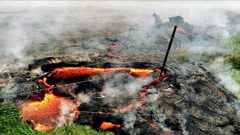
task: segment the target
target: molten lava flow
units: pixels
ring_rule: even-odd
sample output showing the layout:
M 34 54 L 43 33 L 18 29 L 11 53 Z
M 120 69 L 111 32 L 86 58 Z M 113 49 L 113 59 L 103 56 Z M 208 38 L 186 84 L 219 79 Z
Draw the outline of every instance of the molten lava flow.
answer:
M 89 76 L 93 75 L 102 74 L 119 71 L 127 71 L 132 75 L 140 77 L 145 77 L 154 72 L 158 72 L 158 76 L 152 84 L 158 82 L 163 81 L 167 79 L 167 77 L 160 77 L 165 75 L 165 72 L 162 72 L 162 75 L 160 75 L 161 71 L 160 69 L 149 69 L 139 68 L 121 67 L 108 68 L 92 67 L 63 67 L 59 68 L 55 68 L 52 73 L 49 73 L 46 78 L 45 76 L 42 80 L 40 79 L 36 81 L 44 86 L 44 88 L 48 88 L 50 89 L 54 87 L 54 85 L 51 85 L 47 83 L 47 78 L 53 77 L 53 79 L 63 80 L 66 79 L 75 78 L 73 77 Z
M 62 113 L 64 113 L 68 112 L 70 114 L 64 114 L 66 117 L 66 115 L 70 115 L 74 116 L 74 119 L 78 118 L 79 112 L 77 106 L 71 100 L 61 97 L 53 95 L 55 94 L 49 93 L 45 93 L 45 98 L 41 101 L 32 101 L 32 100 L 24 102 L 20 107 L 20 111 L 22 119 L 23 120 L 32 122 L 33 126 L 34 129 L 40 131 L 44 131 L 52 129 L 57 126 L 58 123 L 60 122 L 59 119 L 61 117 Z M 71 121 L 71 119 L 66 119 L 66 121 Z M 63 107 L 63 105 L 67 106 L 68 107 Z
M 130 72 L 132 75 L 139 76 L 144 76 L 144 77 L 149 75 L 151 73 L 155 71 L 151 69 L 146 69 L 134 68 L 130 68 Z
M 227 94 L 223 91 L 219 91 L 221 95 L 223 95 L 226 100 L 228 101 L 231 96 L 232 98 L 232 95 L 231 94 Z
M 116 48 L 121 44 L 117 41 L 115 43 L 110 45 L 110 47 L 111 49 Z
M 124 67 L 108 68 L 103 68 L 85 67 L 60 67 L 62 68 L 58 68 L 54 69 L 53 73 L 49 74 L 48 77 L 54 76 L 53 77 L 56 79 L 66 79 L 71 78 L 84 76 L 89 75 L 103 74 L 106 73 L 124 70 L 131 72 L 129 73 L 136 76 L 147 76 L 154 71 L 153 69 L 149 69 L 133 68 Z
M 153 86 L 154 83 L 165 80 L 168 78 L 166 77 L 162 77 L 160 76 L 164 76 L 165 72 L 162 72 L 162 75 L 159 74 L 161 74 L 161 70 L 159 69 L 148 69 L 138 68 L 122 67 L 108 68 L 104 68 L 84 67 L 62 67 L 60 68 L 55 68 L 53 72 L 53 73 L 48 74 L 47 77 L 52 77 L 55 79 L 57 79 L 62 80 L 71 78 L 84 76 L 89 75 L 103 74 L 106 73 L 119 71 L 123 70 L 129 71 L 129 74 L 136 76 L 145 77 L 154 72 L 154 71 L 158 72 L 158 75 L 156 79 L 150 85 L 145 87 L 148 90 L 145 92 L 140 92 L 139 97 L 140 95 L 140 101 L 139 101 L 135 104 L 131 104 L 125 107 L 119 109 L 113 108 L 111 109 L 115 112 L 124 112 L 131 111 L 139 107 L 140 107 L 146 102 L 144 98 Z M 49 88 L 53 88 L 54 86 L 55 85 L 50 85 L 47 83 L 47 79 L 46 77 L 42 79 L 44 80 L 38 80 L 38 82 L 43 84 L 45 88 L 46 87 Z M 95 93 L 90 91 L 89 94 L 92 95 L 97 94 Z
M 108 51 L 107 56 L 117 58 L 124 60 L 129 59 L 128 57 L 122 56 L 120 56 L 109 52 Z
M 141 92 L 139 94 L 141 98 L 146 96 L 147 94 L 147 92 L 145 91 Z
M 46 87 L 46 89 L 49 88 L 53 88 L 54 86 L 55 85 L 50 85 L 46 82 L 47 80 L 47 78 L 45 76 L 42 80 L 40 79 L 37 80 L 38 83 L 43 85 L 45 89 Z
M 103 32 L 105 33 L 109 36 L 114 36 L 127 37 L 130 35 L 126 34 L 119 34 L 111 32 L 105 31 Z
M 157 82 L 164 81 L 169 77 L 165 76 L 164 77 L 165 73 L 164 70 L 162 73 L 160 69 L 156 69 L 157 72 L 158 70 L 158 77 L 154 80 L 156 81 L 154 81 L 150 84 L 153 84 Z
M 113 108 L 112 110 L 115 112 L 124 112 L 131 111 L 142 106 L 143 106 L 143 104 L 147 101 L 143 100 L 138 101 L 136 104 L 131 104 L 127 106 L 120 109 Z
M 136 76 L 145 77 L 154 72 L 154 71 L 158 72 L 158 77 L 147 87 L 148 91 L 146 92 L 141 92 L 140 95 L 140 101 L 139 101 L 135 104 L 131 104 L 125 107 L 119 109 L 113 108 L 112 110 L 116 112 L 125 112 L 130 111 L 137 108 L 142 106 L 145 102 L 144 96 L 145 98 L 145 96 L 152 86 L 152 84 L 166 79 L 166 77 L 162 78 L 161 77 L 160 75 L 161 71 L 160 69 L 149 69 L 137 68 L 123 67 L 107 68 L 103 68 L 85 67 L 63 67 L 59 68 L 55 68 L 53 72 L 53 73 L 48 74 L 47 77 L 53 77 L 54 79 L 58 79 L 62 80 L 71 78 L 84 76 L 89 75 L 103 74 L 106 73 L 119 71 L 123 70 L 129 71 L 130 74 Z M 46 77 L 42 79 L 44 80 L 38 80 L 38 82 L 43 84 L 45 87 L 52 88 L 54 87 L 54 85 L 50 85 L 46 83 L 47 78 Z M 91 92 L 88 94 L 92 95 L 96 94 Z M 162 72 L 162 77 L 165 73 L 166 72 Z
M 177 29 L 176 30 L 184 33 L 188 35 L 192 35 L 192 34 L 188 32 L 188 31 L 183 28 L 177 27 Z M 173 31 L 173 26 L 172 29 Z
M 110 122 L 107 122 L 103 121 L 103 122 L 100 126 L 100 127 L 102 130 L 106 130 L 110 128 L 114 128 L 115 127 L 120 128 L 121 125 L 119 124 L 114 124 Z
M 141 119 L 148 124 L 150 126 L 155 129 L 160 130 L 160 126 L 159 128 L 158 125 L 155 124 L 150 122 L 147 120 L 143 118 Z
M 34 130 L 41 131 L 47 131 L 55 128 L 52 126 L 48 126 L 37 123 L 34 128 Z M 33 121 L 32 122 L 33 124 Z
M 136 68 L 126 67 L 61 67 L 59 68 L 55 68 L 52 72 L 48 74 L 42 79 L 37 80 L 37 82 L 43 85 L 46 91 L 44 99 L 41 101 L 28 101 L 23 104 L 21 108 L 21 115 L 23 120 L 27 121 L 31 121 L 35 130 L 42 131 L 46 131 L 55 128 L 59 122 L 60 116 L 62 113 L 62 104 L 67 104 L 68 107 L 70 107 L 71 117 L 73 113 L 75 119 L 79 116 L 79 112 L 76 105 L 69 100 L 62 97 L 56 96 L 49 91 L 56 85 L 48 84 L 48 79 L 50 80 L 52 79 L 57 81 L 79 77 L 96 75 L 119 71 L 126 71 L 131 75 L 139 77 L 145 77 L 149 75 L 154 72 L 158 72 L 158 75 L 154 81 L 144 87 L 146 90 L 139 93 L 139 101 L 135 103 L 131 104 L 119 109 L 113 108 L 111 109 L 115 112 L 124 112 L 131 111 L 144 105 L 146 101 L 145 97 L 152 87 L 154 83 L 165 80 L 168 78 L 163 76 L 166 74 L 159 69 Z M 118 129 L 121 125 L 108 122 L 103 122 L 100 127 L 103 130 L 108 130 L 106 129 L 117 127 Z M 89 94 L 94 95 L 97 93 L 90 91 Z M 102 114 L 102 111 L 97 113 Z M 150 124 L 151 127 L 155 125 Z M 91 120 L 93 113 L 90 117 Z
M 147 94 L 149 91 L 150 93 L 150 89 L 154 87 L 153 84 L 158 82 L 166 80 L 169 77 L 161 77 L 165 75 L 165 71 L 164 73 L 163 71 L 161 75 L 161 70 L 159 69 L 155 69 L 155 71 L 158 71 L 158 75 L 156 79 L 148 85 L 143 87 L 144 88 L 147 90 L 139 93 L 140 99 L 136 104 L 131 104 L 125 107 L 119 109 L 113 108 L 111 109 L 115 112 L 124 112 L 131 111 L 142 106 L 143 106 L 146 101 L 144 98 Z
M 154 129 L 158 130 L 162 130 L 158 125 L 152 122 L 150 122 L 147 120 L 143 118 L 140 118 L 145 122 L 151 127 Z M 175 135 L 175 134 L 167 132 L 164 132 L 161 134 L 166 135 Z
M 115 34 L 112 32 L 105 31 L 103 32 L 107 33 L 108 36 L 116 36 L 118 34 Z

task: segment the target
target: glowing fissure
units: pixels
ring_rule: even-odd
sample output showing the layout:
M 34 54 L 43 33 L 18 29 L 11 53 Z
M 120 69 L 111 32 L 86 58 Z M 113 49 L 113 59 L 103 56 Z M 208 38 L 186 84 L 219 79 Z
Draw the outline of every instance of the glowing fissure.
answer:
M 150 126 L 155 129 L 160 130 L 160 127 L 154 123 L 150 122 L 147 120 L 143 118 L 141 119 L 148 124 Z
M 108 130 L 106 129 L 117 127 L 115 128 L 120 128 L 121 125 L 119 124 L 114 124 L 110 122 L 107 122 L 103 121 L 103 122 L 100 126 L 101 129 L 104 130 Z
M 54 77 L 54 79 L 67 79 L 71 78 L 84 76 L 91 75 L 103 74 L 112 72 L 121 71 L 129 71 L 130 74 L 136 76 L 142 77 L 146 77 L 147 76 L 155 71 L 154 69 L 133 68 L 127 67 L 106 68 L 101 68 L 87 67 L 63 67 L 59 68 L 55 68 L 52 73 L 51 73 L 47 75 L 47 78 L 43 78 L 43 80 L 38 80 L 38 82 L 43 84 L 45 86 L 49 88 L 53 87 L 53 85 L 47 84 L 46 80 L 50 77 Z
M 135 104 L 131 104 L 125 107 L 119 109 L 113 108 L 112 110 L 115 112 L 124 112 L 131 111 L 142 106 L 143 106 L 143 105 L 146 101 L 142 99 L 142 100 L 139 101 Z
M 219 91 L 222 96 L 228 101 L 229 98 L 234 96 L 230 94 L 227 94 L 223 91 L 219 90 L 221 91 Z
M 183 28 L 177 27 L 177 29 L 176 30 L 184 33 L 188 35 L 192 35 L 192 34 L 188 32 L 188 31 Z M 173 31 L 173 26 L 172 29 Z
M 112 57 L 117 58 L 124 60 L 129 59 L 128 57 L 124 56 L 117 55 L 109 52 L 107 54 L 108 57 Z
M 104 31 L 104 33 L 105 33 L 109 36 L 114 36 L 127 37 L 130 35 L 126 34 L 119 34 L 107 31 Z

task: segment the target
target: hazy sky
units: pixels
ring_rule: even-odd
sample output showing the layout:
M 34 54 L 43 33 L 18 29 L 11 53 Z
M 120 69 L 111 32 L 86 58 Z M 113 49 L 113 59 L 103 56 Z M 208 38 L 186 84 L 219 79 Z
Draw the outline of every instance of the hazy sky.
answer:
M 80 6 L 78 7 L 87 6 L 95 6 L 114 7 L 118 8 L 127 7 L 134 7 L 147 8 L 151 7 L 154 8 L 158 7 L 175 8 L 215 8 L 234 9 L 239 9 L 240 5 L 240 1 L 0 1 L 0 6 L 48 6 L 52 7 L 67 6 Z

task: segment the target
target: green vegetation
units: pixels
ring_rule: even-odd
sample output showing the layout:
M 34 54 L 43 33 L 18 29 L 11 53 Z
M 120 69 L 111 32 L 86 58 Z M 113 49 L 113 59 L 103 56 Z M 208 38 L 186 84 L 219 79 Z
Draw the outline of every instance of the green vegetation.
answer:
M 224 55 L 220 52 L 219 52 L 215 51 L 217 52 L 212 53 L 214 52 L 206 52 L 202 53 L 201 58 L 202 61 L 211 63 L 212 61 L 219 57 L 222 57 Z
M 226 62 L 232 65 L 233 67 L 232 71 L 236 74 L 233 75 L 233 77 L 240 85 L 240 33 L 237 33 L 236 35 L 231 38 L 230 39 L 228 45 L 229 46 L 231 50 L 231 54 L 226 57 L 225 62 Z
M 231 65 L 232 67 L 232 69 L 230 69 L 233 74 L 232 73 L 232 77 L 240 86 L 240 32 L 238 33 L 229 39 L 228 46 L 230 48 L 231 52 L 228 56 L 225 57 L 225 62 Z M 240 99 L 240 89 L 235 95 Z
M 42 132 L 35 131 L 30 128 L 27 124 L 22 122 L 18 114 L 18 109 L 16 105 L 10 105 L 5 103 L 1 103 L 0 106 L 0 134 L 3 135 L 111 135 L 111 133 L 101 132 L 93 130 L 91 127 L 87 126 L 82 126 L 73 124 L 65 127 L 48 131 Z
M 183 44 L 180 45 L 180 46 L 175 49 L 173 49 L 173 54 L 178 60 L 182 60 L 188 57 L 189 53 L 188 48 L 190 46 Z
M 232 65 L 235 69 L 239 69 L 240 71 L 240 33 L 237 33 L 236 35 L 231 38 L 230 39 L 228 44 L 231 50 L 231 54 L 228 56 L 227 56 L 226 60 L 227 62 L 232 64 Z
M 240 87 L 240 69 L 233 69 L 235 68 L 231 69 L 232 74 L 233 72 L 232 77 L 239 85 Z M 240 101 L 240 88 L 235 94 L 234 92 L 235 96 L 237 96 Z
M 222 57 L 225 55 L 223 53 L 216 51 L 214 52 L 206 52 L 200 53 L 202 52 L 198 53 L 191 54 L 191 57 L 198 59 L 199 59 L 204 62 L 209 63 L 211 63 L 216 59 L 220 57 Z

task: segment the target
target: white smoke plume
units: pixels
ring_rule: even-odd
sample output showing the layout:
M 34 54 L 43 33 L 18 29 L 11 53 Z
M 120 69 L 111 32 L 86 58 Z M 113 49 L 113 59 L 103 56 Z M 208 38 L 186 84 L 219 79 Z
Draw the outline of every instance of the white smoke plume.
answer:
M 139 134 L 139 129 L 135 128 L 134 125 L 137 119 L 136 114 L 134 112 L 130 112 L 132 113 L 127 113 L 129 114 L 125 115 L 124 120 L 124 124 L 123 122 L 124 128 L 128 129 L 132 129 L 130 130 L 132 135 L 136 135 Z
M 117 21 L 127 23 L 134 25 L 140 28 L 146 28 L 148 29 L 153 26 L 153 20 L 152 13 L 157 13 L 164 22 L 168 21 L 168 17 L 180 15 L 184 17 L 185 21 L 197 26 L 206 27 L 209 34 L 219 37 L 228 37 L 232 33 L 225 29 L 225 27 L 229 27 L 228 12 L 237 11 L 237 8 L 226 9 L 225 4 L 227 3 L 203 3 L 199 2 L 198 6 L 190 2 L 178 4 L 169 2 L 154 2 L 150 3 L 146 2 L 131 2 L 126 5 L 124 2 L 55 2 L 51 3 L 47 2 L 28 2 L 29 7 L 17 2 L 2 2 L 0 10 L 1 12 L 5 13 L 1 18 L 1 24 L 5 24 L 0 27 L 3 34 L 0 41 L 1 51 L 6 55 L 3 57 L 10 55 L 23 61 L 29 61 L 30 56 L 26 57 L 26 53 L 33 51 L 46 44 L 46 48 L 51 49 L 57 49 L 54 42 L 55 40 L 64 39 L 61 43 L 57 45 L 59 47 L 68 44 L 70 45 L 64 34 L 69 36 L 73 34 L 81 35 L 78 30 L 84 29 L 95 30 L 99 30 L 104 28 L 109 29 L 111 21 Z M 201 49 L 201 51 L 220 49 L 216 46 L 212 47 L 200 37 L 200 39 L 196 38 L 191 47 L 190 45 L 190 50 L 192 51 Z M 100 50 L 102 47 L 99 48 L 100 43 L 93 37 L 96 42 L 83 43 L 88 47 L 97 44 L 93 47 Z M 141 37 L 146 37 L 146 34 L 142 33 L 136 41 L 141 41 Z M 226 2 L 233 7 L 237 5 L 230 2 Z M 71 52 L 69 49 L 66 49 L 67 54 Z M 126 30 L 121 30 L 121 32 L 126 32 Z M 77 45 L 81 42 L 76 41 Z M 213 29 L 208 26 L 214 26 Z M 217 6 L 220 9 L 216 9 Z M 166 12 L 170 10 L 172 12 Z M 42 54 L 44 55 L 44 49 Z M 96 26 L 96 21 L 98 22 Z
M 61 109 L 57 122 L 58 120 L 56 127 L 56 128 L 65 126 L 73 123 L 75 119 L 77 114 L 76 113 L 74 109 L 76 107 L 72 105 L 74 104 L 70 104 L 66 102 L 65 103 L 63 99 L 61 102 L 60 111 Z
M 114 102 L 115 101 L 119 98 L 121 100 L 125 100 L 122 98 L 133 97 L 131 96 L 135 95 L 142 90 L 142 87 L 148 84 L 153 81 L 153 78 L 148 77 L 144 78 L 137 78 L 129 77 L 130 79 L 131 80 L 124 84 L 122 84 L 122 79 L 117 76 L 115 76 L 115 77 L 112 81 L 106 82 L 106 88 L 104 88 L 102 93 L 103 93 L 106 98 L 105 97 L 105 102 L 108 103 Z M 118 85 L 115 85 L 115 83 L 118 83 Z
M 89 103 L 90 99 L 89 95 L 81 93 L 80 92 L 77 96 L 77 101 L 83 103 Z
M 77 89 L 78 85 L 74 83 L 70 85 L 65 85 L 61 83 L 57 83 L 59 84 L 56 84 L 57 89 L 58 87 L 57 93 L 59 93 L 61 95 L 68 95 L 72 96 L 78 107 L 79 105 L 80 107 L 81 103 L 89 103 L 90 100 L 90 96 L 86 94 L 82 93 L 78 93 L 77 96 L 74 92 L 74 90 Z
M 18 88 L 13 86 L 15 85 L 11 83 L 8 84 L 8 85 L 3 88 L 0 92 L 1 98 L 5 100 L 4 101 L 9 103 L 14 102 L 15 98 L 16 100 Z
M 154 88 L 151 89 L 151 94 L 150 92 L 147 96 L 147 102 L 153 102 L 157 101 L 159 96 L 159 92 Z
M 172 130 L 167 127 L 165 123 L 166 117 L 163 113 L 162 109 L 160 108 L 161 109 L 157 109 L 154 111 L 155 115 L 154 116 L 156 117 L 154 117 L 157 121 L 159 127 L 164 131 L 171 132 Z
M 234 73 L 234 72 L 231 71 L 231 65 L 224 63 L 224 59 L 222 58 L 218 58 L 220 59 L 215 60 L 213 64 L 209 66 L 211 67 L 210 68 L 214 71 L 215 71 L 216 76 L 220 79 L 220 84 L 221 84 L 230 91 L 235 94 L 239 97 L 240 96 L 239 94 L 240 88 L 240 84 L 235 81 L 232 77 Z

